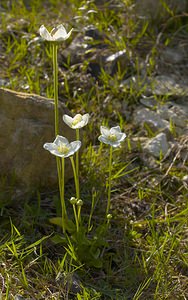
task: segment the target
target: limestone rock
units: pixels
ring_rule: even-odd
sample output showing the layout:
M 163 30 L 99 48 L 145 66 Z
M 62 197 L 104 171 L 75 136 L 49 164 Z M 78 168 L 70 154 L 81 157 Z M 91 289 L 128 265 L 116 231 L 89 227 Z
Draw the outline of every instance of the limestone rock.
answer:
M 186 106 L 176 104 L 172 102 L 170 102 L 167 104 L 162 106 L 158 109 L 158 113 L 160 116 L 162 118 L 166 120 L 171 120 L 176 127 L 185 128 L 187 125 L 188 127 L 188 107 Z
M 144 126 L 145 122 L 153 131 L 163 130 L 164 129 L 169 129 L 169 122 L 165 120 L 162 119 L 159 114 L 156 113 L 156 112 L 149 109 L 148 108 L 138 107 L 139 108 L 135 109 L 133 116 L 134 123 L 137 125 L 138 125 Z
M 182 1 L 176 0 L 167 0 L 163 1 L 155 0 L 136 0 L 135 3 L 135 7 L 136 11 L 139 15 L 148 19 L 151 19 L 158 22 L 158 23 L 166 18 L 171 16 L 171 14 L 182 13 L 186 11 L 186 0 L 180 0 Z
M 159 159 L 161 155 L 165 156 L 170 148 L 168 143 L 167 140 L 165 133 L 159 133 L 159 134 L 147 142 L 144 146 L 144 150 L 154 156 L 154 157 Z
M 0 165 L 0 174 L 10 177 L 14 176 L 16 181 L 17 185 L 27 190 L 36 190 L 39 188 L 50 188 L 58 186 L 57 181 L 58 183 L 56 168 L 56 158 L 47 151 L 43 149 L 43 144 L 46 142 L 53 142 L 55 138 L 54 127 L 54 101 L 37 95 L 31 94 L 20 93 L 6 89 L 0 88 Z M 75 140 L 75 132 L 64 124 L 61 117 L 65 113 L 70 114 L 64 105 L 60 102 L 60 113 L 59 118 L 60 122 L 60 135 L 64 136 L 70 141 Z M 71 165 L 69 163 L 69 159 L 67 159 L 65 180 L 69 179 L 72 175 Z

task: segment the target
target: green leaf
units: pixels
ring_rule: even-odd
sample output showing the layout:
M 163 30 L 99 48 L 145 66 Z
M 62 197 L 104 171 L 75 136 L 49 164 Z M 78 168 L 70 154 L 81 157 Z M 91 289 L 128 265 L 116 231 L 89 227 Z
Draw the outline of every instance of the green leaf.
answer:
M 65 229 L 70 233 L 72 233 L 76 231 L 76 227 L 74 223 L 72 222 L 74 221 L 69 220 L 65 220 Z M 62 228 L 62 218 L 60 217 L 53 217 L 55 218 L 51 218 L 50 217 L 49 222 Z

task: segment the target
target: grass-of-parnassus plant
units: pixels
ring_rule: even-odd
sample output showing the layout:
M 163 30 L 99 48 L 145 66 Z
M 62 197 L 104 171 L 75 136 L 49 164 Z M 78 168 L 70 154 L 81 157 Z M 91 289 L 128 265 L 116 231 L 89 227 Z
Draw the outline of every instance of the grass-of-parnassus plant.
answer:
M 60 135 L 59 130 L 58 94 L 58 66 L 57 57 L 58 43 L 62 42 L 70 37 L 72 29 L 67 33 L 63 25 L 60 25 L 54 28 L 49 32 L 43 24 L 39 29 L 41 37 L 52 44 L 53 50 L 53 63 L 54 85 L 54 97 L 55 119 L 55 139 L 53 143 L 44 143 L 44 148 L 52 154 L 56 156 L 61 206 L 61 218 L 53 218 L 53 222 L 61 226 L 62 228 L 65 239 L 65 247 L 67 251 L 74 259 L 96 267 L 102 267 L 101 252 L 101 247 L 106 247 L 106 242 L 105 237 L 106 231 L 109 227 L 109 223 L 112 216 L 109 212 L 110 211 L 111 195 L 112 173 L 112 159 L 113 147 L 119 147 L 126 137 L 126 134 L 121 132 L 120 126 L 113 127 L 110 129 L 104 126 L 100 127 L 101 134 L 98 138 L 100 142 L 110 145 L 109 158 L 109 173 L 107 187 L 107 206 L 103 222 L 97 228 L 93 237 L 92 238 L 88 224 L 84 227 L 81 216 L 81 209 L 84 202 L 80 198 L 79 173 L 79 150 L 81 146 L 80 135 L 79 130 L 87 124 L 89 120 L 89 114 L 78 114 L 73 117 L 66 115 L 63 116 L 63 121 L 71 128 L 76 130 L 76 141 L 69 142 L 66 137 Z M 74 176 L 76 195 L 71 197 L 70 202 L 72 204 L 74 215 L 74 222 L 70 219 L 67 212 L 64 189 L 65 185 L 64 178 L 65 170 L 64 159 L 70 157 Z M 76 165 L 72 155 L 76 154 Z M 88 219 L 89 223 L 91 222 L 91 218 Z

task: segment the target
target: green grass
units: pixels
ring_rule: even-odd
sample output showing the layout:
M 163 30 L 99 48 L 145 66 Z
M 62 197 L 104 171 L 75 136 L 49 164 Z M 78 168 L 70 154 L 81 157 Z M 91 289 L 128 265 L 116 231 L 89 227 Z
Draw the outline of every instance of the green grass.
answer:
M 120 124 L 123 131 L 129 136 L 122 148 L 114 151 L 112 201 L 111 212 L 113 216 L 106 237 L 101 256 L 102 266 L 98 269 L 78 259 L 74 246 L 70 243 L 65 252 L 65 245 L 60 239 L 60 230 L 48 221 L 59 213 L 59 200 L 57 191 L 48 192 L 40 191 L 33 195 L 20 195 L 19 199 L 15 199 L 17 187 L 15 180 L 1 176 L 0 183 L 0 262 L 0 299 L 13 299 L 17 293 L 25 298 L 38 299 L 105 299 L 119 300 L 156 299 L 182 300 L 188 298 L 188 198 L 187 185 L 182 179 L 187 173 L 187 163 L 181 156 L 182 151 L 187 151 L 187 142 L 181 142 L 180 155 L 176 157 L 176 152 L 167 160 L 161 159 L 156 169 L 149 169 L 143 162 L 140 146 L 132 147 L 130 142 L 137 130 L 126 119 L 125 114 L 121 113 L 125 104 L 130 108 L 136 106 L 139 98 L 145 88 L 141 79 L 137 91 L 133 86 L 129 88 L 121 88 L 120 84 L 128 70 L 118 67 L 118 72 L 112 77 L 104 69 L 96 82 L 86 71 L 89 60 L 79 67 L 70 65 L 69 59 L 62 61 L 61 51 L 70 44 L 71 40 L 59 49 L 60 73 L 60 81 L 64 82 L 64 88 L 60 88 L 60 97 L 64 99 L 68 108 L 74 113 L 91 113 L 91 121 L 83 134 L 85 148 L 81 161 L 81 194 L 84 204 L 82 211 L 84 220 L 88 220 L 92 201 L 93 207 L 91 223 L 96 229 L 104 215 L 107 197 L 105 180 L 108 176 L 108 152 L 106 146 L 100 146 L 97 139 L 101 123 L 113 126 Z M 50 28 L 54 25 L 62 23 L 75 28 L 72 39 L 87 25 L 93 24 L 105 38 L 103 43 L 108 47 L 109 54 L 125 49 L 134 61 L 136 75 L 140 76 L 140 61 L 149 52 L 149 65 L 146 70 L 148 74 L 152 74 L 155 64 L 157 32 L 163 29 L 140 21 L 131 11 L 130 6 L 126 7 L 126 1 L 120 1 L 121 7 L 117 11 L 108 9 L 107 4 L 97 8 L 93 2 L 67 1 L 21 1 L 1 1 L 0 17 L 2 21 L 0 28 L 1 50 L 0 59 L 1 65 L 0 78 L 4 79 L 8 88 L 53 97 L 53 82 L 50 46 L 39 38 L 38 29 L 43 24 Z M 164 26 L 165 30 L 161 43 L 168 43 L 173 30 L 177 30 L 175 22 L 172 27 Z M 72 196 L 73 184 L 71 180 L 66 186 L 67 198 Z M 86 13 L 92 9 L 98 13 Z M 174 124 L 171 124 L 172 132 L 175 132 Z M 79 6 L 85 6 L 85 10 L 80 10 Z M 182 25 L 178 19 L 178 29 Z M 148 128 L 148 136 L 152 135 Z M 71 211 L 71 205 L 67 208 Z

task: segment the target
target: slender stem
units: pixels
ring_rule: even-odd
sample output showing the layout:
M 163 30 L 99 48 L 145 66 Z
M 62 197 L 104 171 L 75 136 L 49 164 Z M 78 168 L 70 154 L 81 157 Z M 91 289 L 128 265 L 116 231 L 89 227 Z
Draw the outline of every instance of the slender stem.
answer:
M 65 219 L 67 214 L 66 211 L 64 196 L 64 158 L 62 158 L 61 161 L 61 192 L 60 196 L 61 200 L 62 218 L 62 223 L 63 233 L 65 233 Z
M 77 205 L 73 204 L 73 208 L 75 220 L 76 224 L 77 232 L 79 231 L 79 226 L 77 214 L 76 210 L 76 206 Z
M 76 170 L 74 161 L 73 156 L 70 156 L 70 158 L 72 166 L 74 177 L 76 192 L 76 198 L 78 199 L 80 198 L 79 187 L 79 178 L 78 178 Z
M 81 207 L 83 206 L 78 206 L 78 224 L 82 223 L 81 222 Z
M 57 157 L 56 155 L 56 159 L 57 169 L 58 177 L 59 189 L 60 197 L 61 199 L 61 194 L 62 192 L 61 189 L 62 191 L 61 186 L 62 188 L 61 181 L 61 175 L 62 177 L 61 168 L 61 161 L 60 157 Z
M 112 165 L 112 150 L 113 150 L 112 146 L 110 146 L 110 150 L 109 161 L 109 171 L 108 186 L 108 198 L 107 202 L 106 215 L 107 216 L 109 212 L 111 201 L 111 181 Z
M 78 191 L 80 194 L 79 179 L 79 151 L 77 151 L 76 154 L 76 169 L 77 179 Z M 77 128 L 76 131 L 76 140 L 78 141 L 80 137 L 79 130 L 79 128 Z M 80 197 L 79 193 L 77 198 L 81 198 Z
M 53 53 L 53 67 L 54 85 L 54 96 L 55 114 L 55 136 L 57 136 L 59 132 L 59 120 L 58 103 L 58 68 L 57 53 L 58 47 L 56 43 L 52 43 Z

